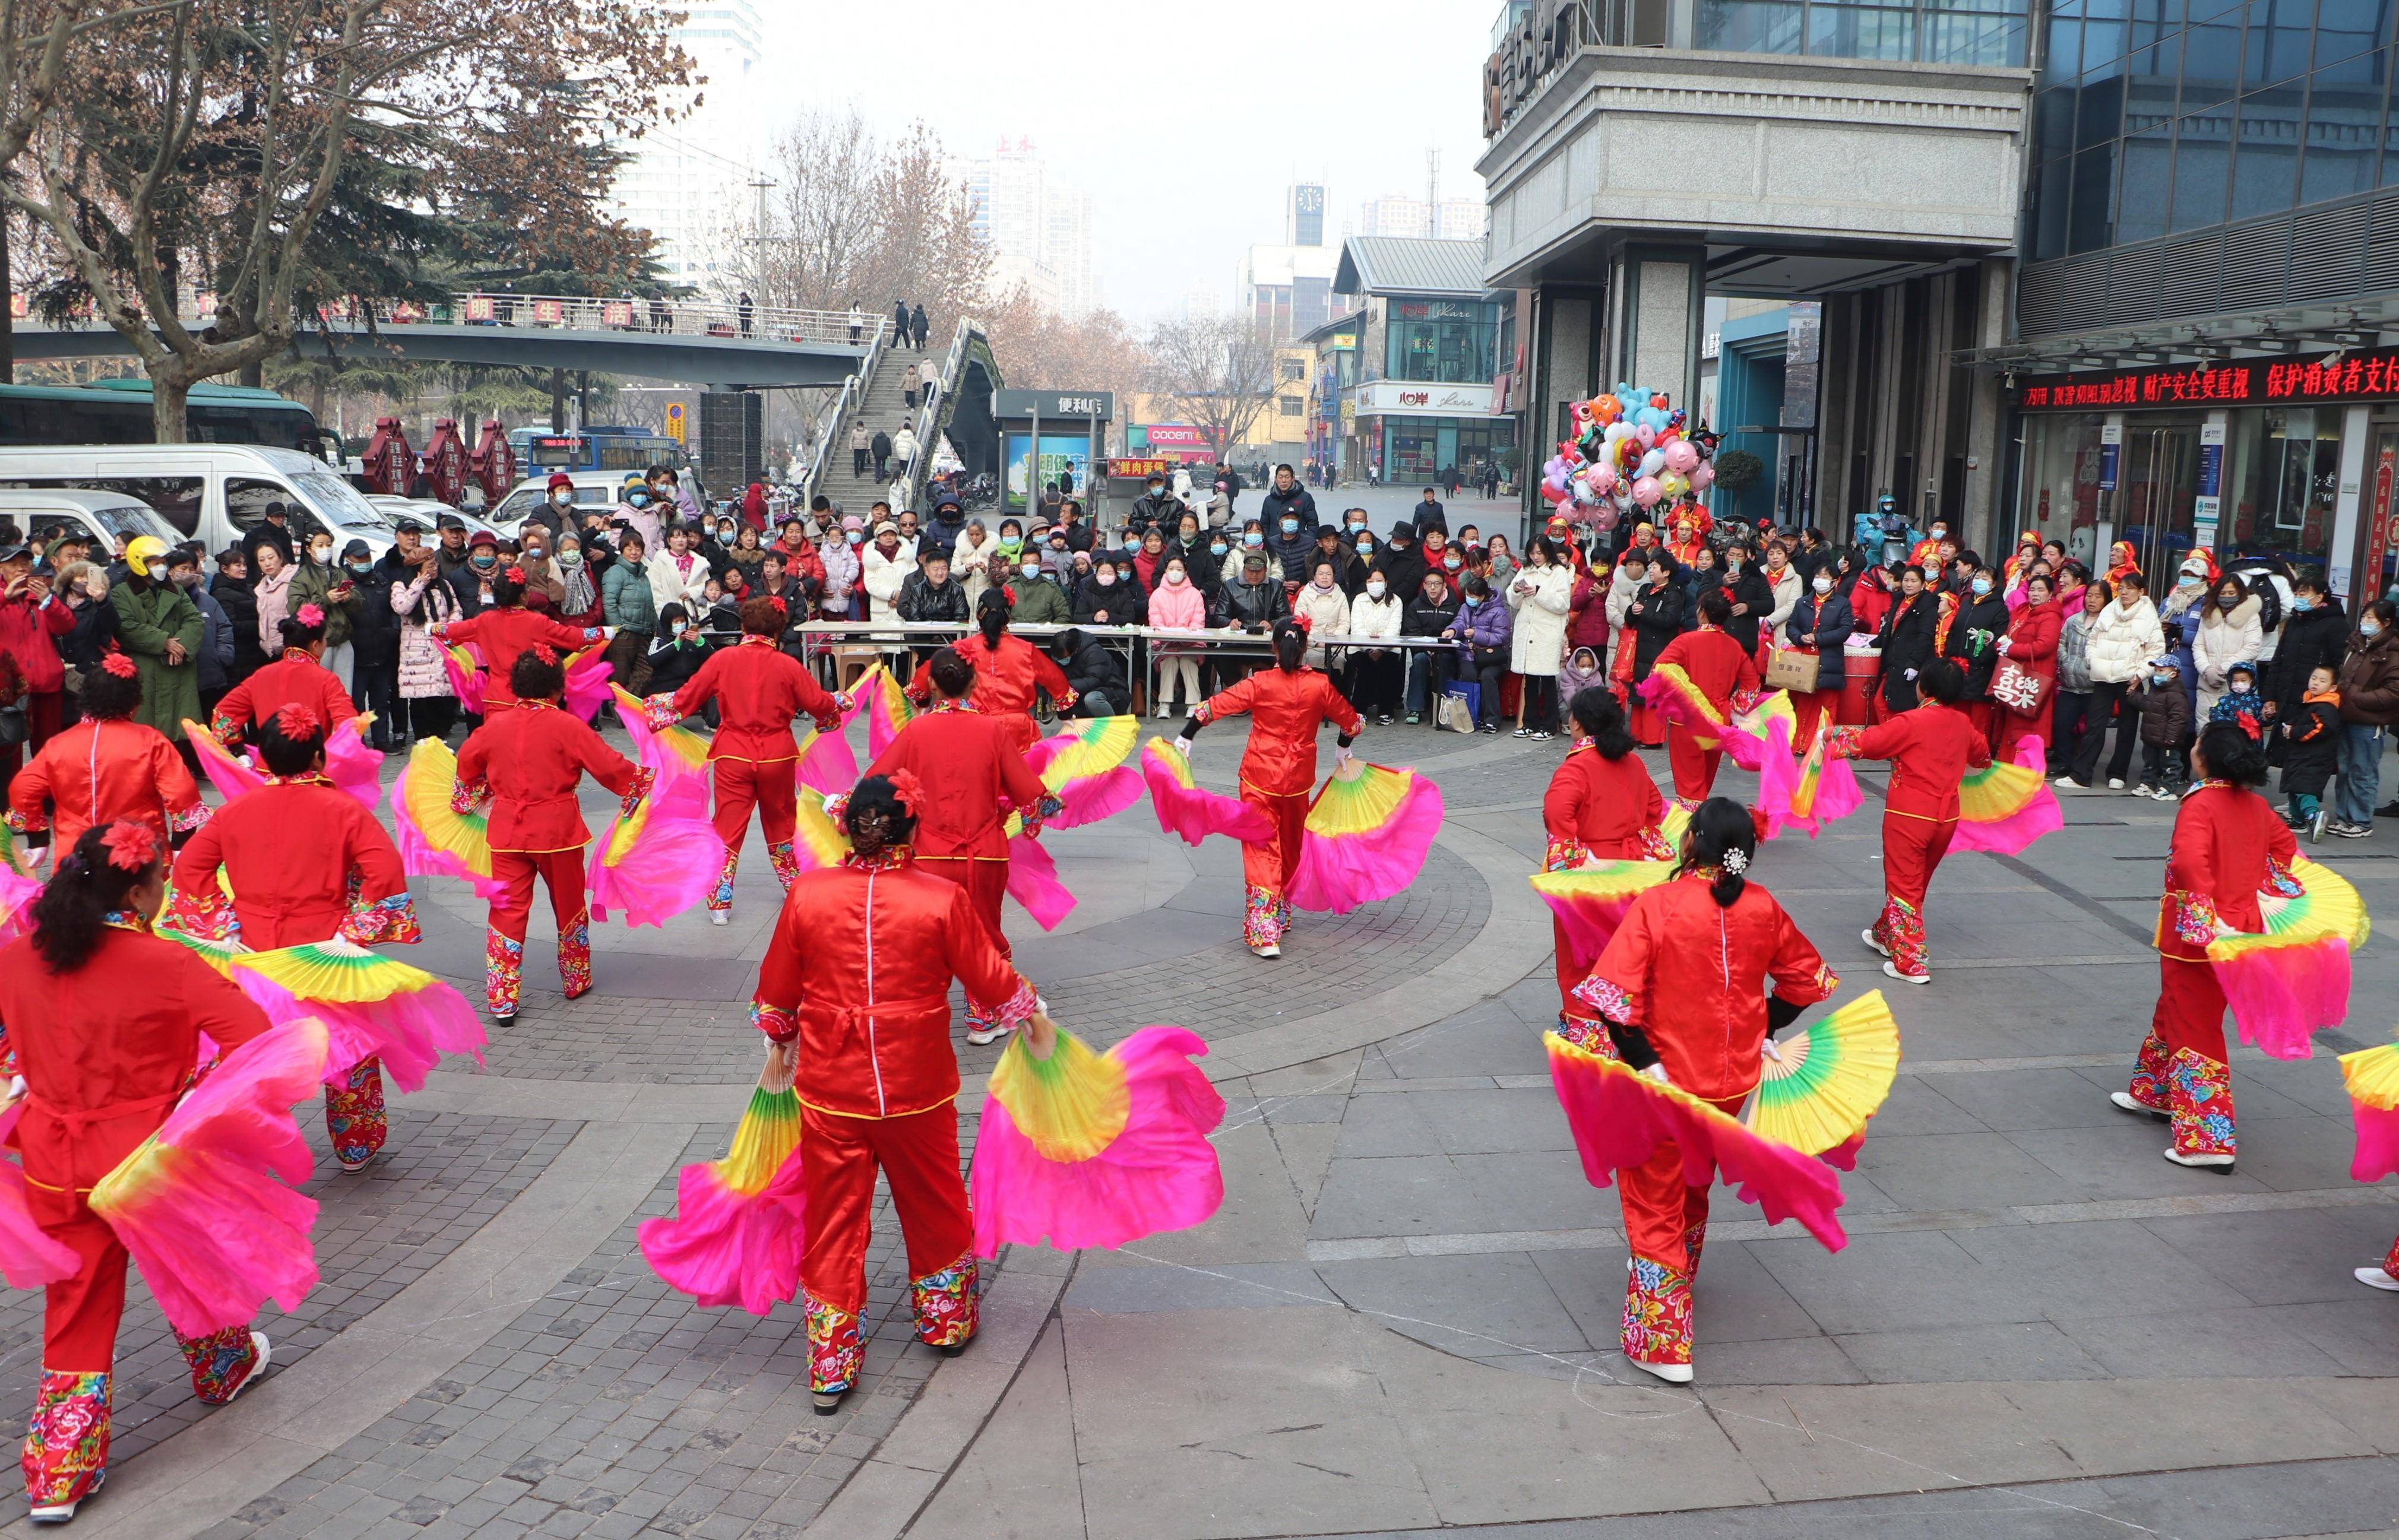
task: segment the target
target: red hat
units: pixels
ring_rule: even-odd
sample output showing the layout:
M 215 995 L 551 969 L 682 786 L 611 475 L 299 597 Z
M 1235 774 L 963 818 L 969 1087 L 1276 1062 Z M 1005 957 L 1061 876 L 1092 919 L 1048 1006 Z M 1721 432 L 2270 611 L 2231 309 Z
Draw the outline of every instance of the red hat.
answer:
M 563 472 L 554 472 L 549 478 L 547 484 L 548 490 L 553 493 L 562 488 L 572 490 L 574 484 L 571 477 Z
M 496 548 L 498 542 L 496 534 L 489 529 L 478 529 L 470 534 L 468 544 L 470 550 L 477 547 L 487 546 Z

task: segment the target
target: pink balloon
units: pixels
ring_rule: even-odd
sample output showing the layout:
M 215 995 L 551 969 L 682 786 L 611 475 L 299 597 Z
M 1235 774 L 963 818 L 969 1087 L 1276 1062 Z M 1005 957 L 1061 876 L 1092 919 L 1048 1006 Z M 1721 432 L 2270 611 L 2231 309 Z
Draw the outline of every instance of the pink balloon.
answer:
M 1604 493 L 1612 490 L 1618 481 L 1618 476 L 1614 467 L 1603 461 L 1594 466 L 1591 479 L 1596 490 Z
M 1645 450 L 1653 446 L 1657 439 L 1656 429 L 1647 423 L 1636 426 L 1634 436 Z
M 1699 463 L 1700 457 L 1696 447 L 1686 441 L 1677 440 L 1669 444 L 1665 451 L 1665 464 L 1668 468 L 1678 473 L 1689 474 Z
M 1632 491 L 1634 501 L 1646 509 L 1654 506 L 1660 498 L 1660 489 L 1657 480 L 1653 477 L 1645 476 L 1633 480 Z
M 1714 478 L 1713 466 L 1709 463 L 1702 461 L 1693 466 L 1688 475 L 1691 485 L 1695 490 L 1703 490 L 1712 485 Z

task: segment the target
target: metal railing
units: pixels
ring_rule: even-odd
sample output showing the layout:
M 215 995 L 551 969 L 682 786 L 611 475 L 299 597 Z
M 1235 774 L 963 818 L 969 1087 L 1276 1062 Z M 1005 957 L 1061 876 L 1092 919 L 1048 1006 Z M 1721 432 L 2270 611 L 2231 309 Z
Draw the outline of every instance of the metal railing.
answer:
M 864 404 L 868 383 L 884 354 L 885 328 L 878 326 L 857 370 L 846 378 L 840 392 L 820 418 L 814 455 L 796 494 L 802 508 L 809 505 L 820 488 L 830 455 L 846 452 L 848 426 Z
M 980 329 L 970 317 L 961 317 L 957 323 L 951 348 L 945 358 L 934 393 L 919 401 L 913 426 L 918 446 L 916 454 L 903 469 L 904 499 L 895 506 L 902 507 L 915 507 L 921 495 L 939 446 L 941 412 L 949 405 L 961 375 L 972 337 Z
M 400 327 L 413 325 L 485 326 L 531 330 L 617 332 L 737 341 L 863 347 L 888 333 L 891 318 L 875 313 L 812 310 L 684 298 L 554 296 L 503 291 L 463 291 L 439 303 L 344 300 L 319 306 L 303 325 Z M 215 317 L 214 296 L 202 291 L 179 318 L 190 325 L 204 325 Z
M 1551 80 L 1587 46 L 1666 47 L 1671 40 L 1671 0 L 1540 0 L 1529 5 L 1520 0 L 1504 5 L 1494 25 L 1494 51 L 1486 62 L 1484 138 L 1495 138 L 1540 95 Z

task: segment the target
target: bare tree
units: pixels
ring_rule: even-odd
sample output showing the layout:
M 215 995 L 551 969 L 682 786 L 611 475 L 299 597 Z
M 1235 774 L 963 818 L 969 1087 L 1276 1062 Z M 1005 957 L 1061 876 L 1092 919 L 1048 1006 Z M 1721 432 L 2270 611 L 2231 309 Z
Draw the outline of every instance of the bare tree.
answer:
M 1244 316 L 1202 316 L 1154 326 L 1149 340 L 1148 388 L 1181 419 L 1201 429 L 1219 460 L 1245 439 L 1275 395 L 1275 343 L 1269 329 Z
M 984 323 L 1001 375 L 1014 388 L 1065 391 L 1108 390 L 1123 404 L 1142 386 L 1148 360 L 1142 344 L 1115 312 L 1102 308 L 1070 319 L 1046 308 L 1022 284 L 1007 295 L 983 306 L 977 314 Z

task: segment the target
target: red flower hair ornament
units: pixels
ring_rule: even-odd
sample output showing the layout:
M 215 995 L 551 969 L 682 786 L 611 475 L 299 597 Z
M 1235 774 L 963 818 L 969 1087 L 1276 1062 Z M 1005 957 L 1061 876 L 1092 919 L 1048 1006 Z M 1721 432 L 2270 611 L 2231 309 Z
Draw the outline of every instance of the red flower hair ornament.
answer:
M 544 664 L 554 664 L 558 662 L 558 655 L 555 650 L 547 643 L 536 643 L 529 650 Z
M 102 666 L 106 672 L 119 679 L 132 679 L 138 672 L 137 666 L 129 655 L 114 650 L 103 655 Z
M 276 715 L 275 722 L 285 739 L 296 742 L 318 735 L 323 729 L 323 721 L 317 711 L 303 704 L 293 703 L 282 707 Z
M 893 771 L 889 777 L 895 797 L 913 817 L 917 813 L 923 795 L 921 781 L 913 771 L 903 768 Z
M 112 866 L 124 872 L 140 873 L 156 858 L 157 835 L 148 825 L 126 820 L 119 820 L 110 825 L 101 843 Z
M 321 607 L 314 603 L 305 603 L 298 610 L 296 617 L 304 626 L 311 628 L 321 628 L 326 623 L 326 614 Z
M 512 565 L 505 570 L 504 575 L 511 582 L 521 586 L 527 585 L 527 575 L 521 565 Z

